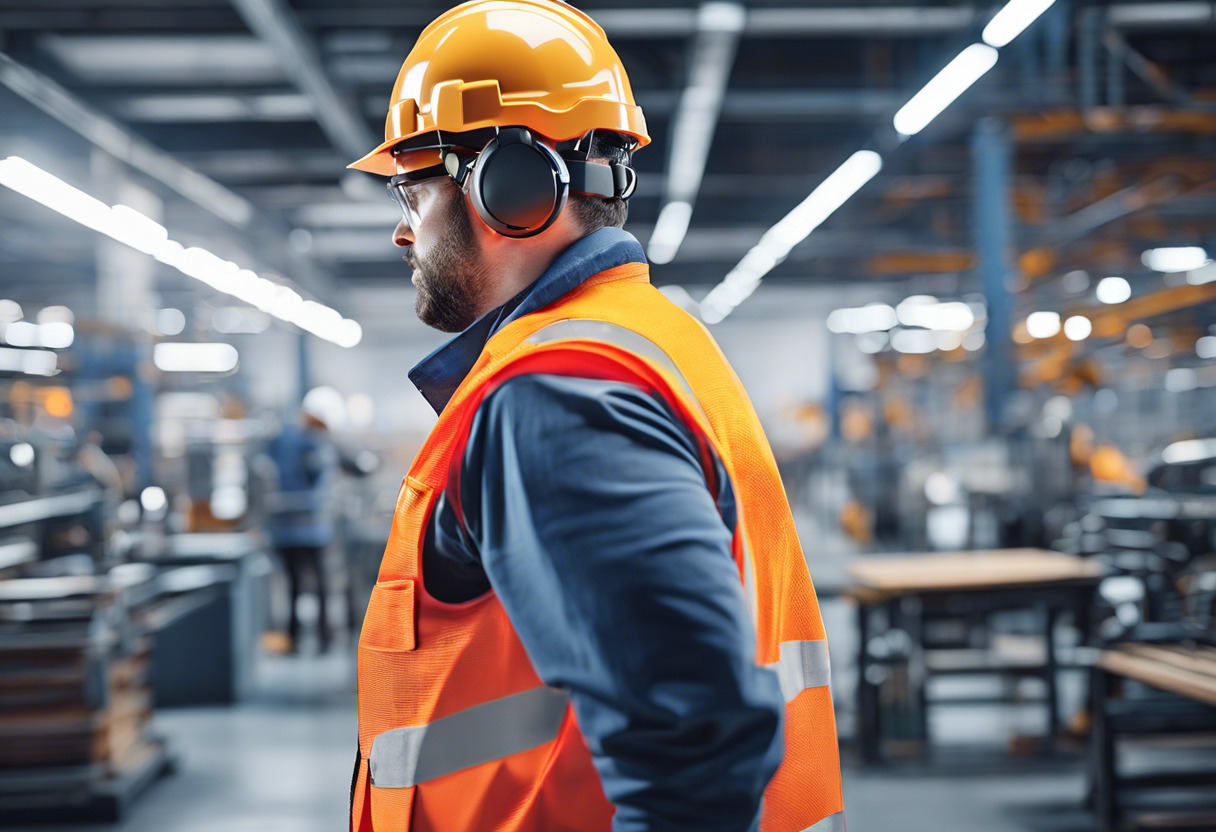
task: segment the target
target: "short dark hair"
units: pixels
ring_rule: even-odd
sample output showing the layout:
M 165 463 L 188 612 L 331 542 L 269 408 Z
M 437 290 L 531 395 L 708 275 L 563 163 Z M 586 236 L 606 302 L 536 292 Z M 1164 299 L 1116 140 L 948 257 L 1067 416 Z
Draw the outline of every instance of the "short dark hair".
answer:
M 628 214 L 628 202 L 620 198 L 608 198 L 585 194 L 570 194 L 566 209 L 587 234 L 604 227 L 623 228 Z M 588 160 L 612 163 L 630 164 L 631 148 L 636 140 L 615 132 L 597 129 L 593 134 L 588 152 Z

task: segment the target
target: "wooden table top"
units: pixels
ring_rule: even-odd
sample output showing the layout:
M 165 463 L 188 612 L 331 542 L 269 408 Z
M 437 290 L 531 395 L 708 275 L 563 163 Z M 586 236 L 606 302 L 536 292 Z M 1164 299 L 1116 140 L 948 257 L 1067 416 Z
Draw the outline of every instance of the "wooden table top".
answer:
M 1126 644 L 1103 652 L 1099 660 L 1099 666 L 1112 673 L 1138 681 L 1156 688 L 1181 695 L 1216 706 L 1216 647 L 1200 645 L 1187 646 L 1179 645 Z
M 875 594 L 889 596 L 925 592 L 970 589 L 996 589 L 1018 586 L 1052 585 L 1060 583 L 1094 581 L 1107 573 L 1102 564 L 1075 555 L 1039 549 L 1006 549 L 996 550 L 861 557 L 846 565 L 846 570 L 857 583 L 858 595 Z

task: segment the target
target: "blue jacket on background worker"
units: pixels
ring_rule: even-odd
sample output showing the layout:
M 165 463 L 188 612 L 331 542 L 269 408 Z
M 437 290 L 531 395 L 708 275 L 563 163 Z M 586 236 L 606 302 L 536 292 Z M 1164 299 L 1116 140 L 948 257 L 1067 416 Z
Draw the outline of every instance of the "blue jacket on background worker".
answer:
M 300 425 L 289 423 L 267 445 L 267 453 L 278 469 L 278 491 L 266 497 L 266 532 L 275 548 L 296 547 L 323 547 L 331 544 L 335 535 L 329 505 L 337 464 L 337 451 L 329 437 L 324 423 L 314 416 L 305 413 Z

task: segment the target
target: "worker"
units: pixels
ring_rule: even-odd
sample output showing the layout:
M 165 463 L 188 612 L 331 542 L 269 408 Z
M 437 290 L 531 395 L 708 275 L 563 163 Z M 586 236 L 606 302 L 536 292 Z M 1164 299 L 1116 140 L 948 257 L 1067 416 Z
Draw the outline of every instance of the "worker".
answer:
M 331 418 L 325 395 L 329 388 L 315 388 L 305 396 L 297 424 L 289 422 L 267 444 L 267 455 L 274 464 L 277 488 L 265 498 L 266 530 L 272 544 L 283 563 L 288 579 L 288 652 L 300 652 L 300 626 L 298 604 L 305 582 L 311 581 L 317 589 L 317 635 L 319 652 L 326 652 L 332 639 L 327 614 L 327 589 L 325 554 L 334 537 L 330 497 L 337 469 L 338 453 L 329 436 L 327 419 Z
M 461 832 L 683 830 L 843 830 L 842 796 L 825 642 L 818 607 L 772 454 L 742 387 L 705 329 L 650 285 L 643 249 L 622 227 L 636 180 L 630 154 L 650 140 L 621 62 L 598 25 L 584 13 L 556 0 L 474 0 L 443 13 L 420 34 L 394 86 L 383 143 L 351 167 L 382 175 L 404 215 L 393 236 L 413 270 L 418 317 L 455 337 L 411 370 L 410 378 L 440 416 L 404 479 L 358 647 L 358 752 L 351 788 L 351 829 Z

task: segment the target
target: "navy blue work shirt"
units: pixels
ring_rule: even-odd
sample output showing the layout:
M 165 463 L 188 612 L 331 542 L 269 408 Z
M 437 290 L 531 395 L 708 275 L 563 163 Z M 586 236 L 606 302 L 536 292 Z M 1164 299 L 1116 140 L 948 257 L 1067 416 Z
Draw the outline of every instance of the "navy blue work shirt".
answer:
M 423 544 L 423 579 L 428 592 L 443 602 L 463 602 L 494 588 L 544 684 L 567 690 L 607 796 L 615 804 L 614 832 L 738 832 L 756 828 L 762 792 L 781 761 L 783 700 L 774 674 L 754 665 L 754 631 L 730 547 L 737 514 L 729 480 L 719 463 L 719 494 L 710 494 L 693 437 L 662 399 L 622 382 L 533 374 L 512 378 L 486 397 L 475 415 L 459 478 L 463 524 L 446 493 L 440 496 Z M 503 306 L 488 313 L 416 366 L 409 376 L 436 411 L 442 410 L 493 334 L 510 321 L 548 305 L 602 270 L 646 259 L 636 239 L 620 229 L 606 227 L 572 244 L 533 284 Z

